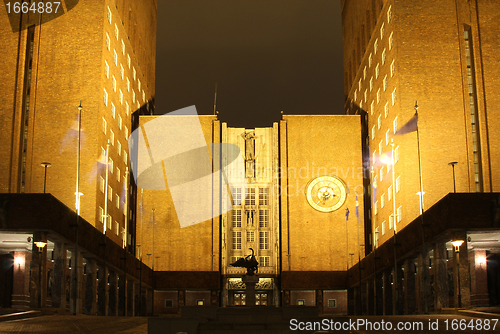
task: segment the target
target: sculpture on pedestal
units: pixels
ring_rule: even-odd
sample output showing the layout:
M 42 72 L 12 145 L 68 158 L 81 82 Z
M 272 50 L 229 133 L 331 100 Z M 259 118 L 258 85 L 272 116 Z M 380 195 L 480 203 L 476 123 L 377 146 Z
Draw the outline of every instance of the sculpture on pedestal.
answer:
M 257 272 L 259 263 L 257 261 L 254 254 L 254 250 L 252 248 L 248 248 L 252 251 L 252 254 L 245 257 L 246 258 L 241 258 L 236 261 L 230 265 L 234 267 L 242 267 L 247 269 L 247 274 L 248 276 L 252 276 Z

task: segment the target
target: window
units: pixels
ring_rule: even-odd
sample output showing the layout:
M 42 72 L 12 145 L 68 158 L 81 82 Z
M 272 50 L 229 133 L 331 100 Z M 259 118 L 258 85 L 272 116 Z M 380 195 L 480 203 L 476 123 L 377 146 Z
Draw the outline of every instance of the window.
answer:
M 305 300 L 303 299 L 297 299 L 297 305 L 300 306 L 305 306 Z
M 120 205 L 120 196 L 117 194 L 115 194 L 115 204 L 117 209 L 119 209 Z
M 121 131 L 122 129 L 122 125 L 123 123 L 121 115 L 118 115 L 118 126 Z
M 375 106 L 375 102 L 373 101 L 372 100 L 370 107 L 370 114 L 373 115 Z
M 100 178 L 100 190 L 103 194 L 105 190 L 105 180 L 101 175 Z
M 360 79 L 358 83 L 358 89 L 360 92 L 361 94 L 362 84 L 362 80 Z
M 123 104 L 123 93 L 121 89 L 119 91 L 119 100 L 120 104 L 124 105 Z
M 392 6 L 389 6 L 387 13 L 387 22 L 389 23 L 391 21 L 392 17 Z
M 371 77 L 370 80 L 369 85 L 370 89 L 370 93 L 372 91 L 373 87 L 373 77 Z
M 133 68 L 133 74 L 134 82 L 136 79 L 136 70 L 134 66 Z
M 378 89 L 377 94 L 377 105 L 379 103 L 381 98 L 381 94 L 380 89 Z
M 114 50 L 113 58 L 115 65 L 116 67 L 118 63 L 118 56 L 116 52 L 116 50 Z
M 112 190 L 111 186 L 108 185 L 108 200 L 112 201 L 112 194 L 113 190 Z
M 366 90 L 365 89 L 364 96 L 364 102 L 368 101 L 367 100 L 367 95 L 368 91 Z
M 107 123 L 104 117 L 102 119 L 102 130 L 104 134 L 106 134 L 107 124 Z
M 389 113 L 389 105 L 387 101 L 384 107 L 384 117 L 387 118 Z
M 119 183 L 121 181 L 121 177 L 120 176 L 121 172 L 119 168 L 117 166 L 116 171 L 116 178 Z
M 130 82 L 127 76 L 126 80 L 127 86 L 127 91 L 130 92 Z
M 259 234 L 259 249 L 261 250 L 265 250 L 269 249 L 269 232 L 267 231 L 260 231 Z
M 124 69 L 122 64 L 120 64 L 120 72 L 122 80 L 124 80 Z
M 165 308 L 173 308 L 173 300 L 171 299 L 165 299 Z
M 108 6 L 107 11 L 107 18 L 109 23 L 111 24 L 112 22 L 112 14 L 110 9 Z
M 233 209 L 232 223 L 232 227 L 235 228 L 240 228 L 241 226 L 242 218 L 241 209 Z
M 380 155 L 382 155 L 383 149 L 383 142 L 382 139 L 379 143 L 379 149 Z
M 391 33 L 389 37 L 389 50 L 391 50 L 394 44 L 394 42 L 393 33 Z
M 391 201 L 392 197 L 393 188 L 392 184 L 390 187 L 389 185 L 388 192 L 388 201 Z
M 369 67 L 373 66 L 372 65 L 372 56 L 371 52 L 368 59 Z
M 363 101 L 360 101 L 359 108 L 362 109 L 363 109 Z
M 129 55 L 127 53 L 127 65 L 130 70 L 131 64 L 131 59 Z
M 374 54 L 377 54 L 378 48 L 378 39 L 376 39 L 374 43 Z
M 388 75 L 386 75 L 383 80 L 383 90 L 386 91 L 388 85 L 387 76 Z
M 105 61 L 104 72 L 107 78 L 109 78 L 109 66 L 107 62 L 108 61 Z
M 116 110 L 115 106 L 111 101 L 111 113 L 113 120 L 116 116 Z
M 270 257 L 268 256 L 260 256 L 259 259 L 259 265 L 263 267 L 269 267 L 270 265 Z
M 125 128 L 125 131 L 124 132 L 126 140 L 128 140 L 129 135 L 128 128 L 127 126 L 123 127 Z
M 386 231 L 386 221 L 383 221 L 381 225 L 382 225 L 382 235 L 385 235 Z
M 381 127 L 382 118 L 381 117 L 383 116 L 379 115 L 377 121 L 377 128 L 380 129 Z
M 259 188 L 259 205 L 268 205 L 269 203 L 269 188 Z
M 106 90 L 107 89 L 104 89 L 103 99 L 104 101 L 104 103 L 107 107 L 108 103 L 108 94 Z
M 336 299 L 328 299 L 328 308 L 336 308 L 337 306 Z
M 119 39 L 119 30 L 117 24 L 115 24 L 115 26 L 114 33 L 117 40 Z
M 381 208 L 384 208 L 385 206 L 385 194 L 386 193 L 382 194 L 381 199 Z
M 396 217 L 396 222 L 399 223 L 401 221 L 402 217 L 402 206 L 400 206 L 397 208 Z
M 255 240 L 255 232 L 253 231 L 247 231 L 246 233 L 247 239 L 246 237 L 248 243 L 249 242 L 254 242 Z
M 400 177 L 399 175 L 396 179 L 396 192 L 399 192 L 401 187 Z
M 203 306 L 204 304 L 204 300 L 197 300 L 196 303 L 197 306 Z
M 387 130 L 386 132 L 385 139 L 386 145 L 388 145 L 390 141 L 390 130 Z
M 112 87 L 115 92 L 116 92 L 116 80 L 114 76 L 112 76 Z
M 113 175 L 114 169 L 114 163 L 111 157 L 109 157 L 108 162 L 109 170 Z
M 141 83 L 140 79 L 136 80 L 138 81 L 138 90 L 140 93 L 141 89 Z
M 101 207 L 99 207 L 99 222 L 103 223 L 104 219 L 104 214 L 105 216 L 104 209 Z
M 242 192 L 241 188 L 237 187 L 238 188 L 231 188 L 231 191 L 234 205 L 240 205 L 242 200 L 241 197 Z
M 394 151 L 394 161 L 395 163 L 399 161 L 399 146 L 395 148 Z
M 392 93 L 392 105 L 394 105 L 396 103 L 397 99 L 397 95 L 396 88 L 395 88 Z
M 234 231 L 232 232 L 233 238 L 232 242 L 233 242 L 232 248 L 235 249 L 241 249 L 241 231 Z
M 374 246 L 377 247 L 378 247 L 379 233 L 379 227 L 376 227 L 374 235 Z
M 110 50 L 110 38 L 108 33 L 106 33 L 106 47 L 108 50 L 109 52 Z
M 255 188 L 248 188 L 247 191 L 247 196 L 245 201 L 245 205 L 255 205 L 255 194 L 256 196 Z
M 127 164 L 128 160 L 128 154 L 126 150 L 123 150 L 123 155 L 124 163 Z
M 354 101 L 358 100 L 357 99 L 357 89 L 354 93 Z
M 395 61 L 394 59 L 391 63 L 390 67 L 390 71 L 391 77 L 393 77 L 395 73 Z
M 145 101 L 145 93 L 146 92 L 142 91 L 142 97 L 144 103 Z
M 375 78 L 378 79 L 379 75 L 379 64 L 377 64 L 375 70 Z
M 377 215 L 378 213 L 378 201 L 376 201 L 374 205 L 374 215 Z
M 114 133 L 110 128 L 110 142 L 113 147 L 114 145 L 114 140 L 115 138 Z
M 125 44 L 123 40 L 121 40 L 121 42 L 122 54 L 125 55 Z
M 267 209 L 261 210 L 263 209 L 259 210 L 259 227 L 263 228 L 267 228 L 269 225 L 269 212 Z
M 380 29 L 380 35 L 381 39 L 383 39 L 385 31 L 385 26 L 383 22 Z
M 397 132 L 398 128 L 398 120 L 397 116 L 396 116 L 393 122 L 393 130 L 394 134 Z
M 379 177 L 381 182 L 383 181 L 384 175 L 384 167 L 382 167 L 384 166 L 380 167 L 379 172 Z
M 372 129 L 371 133 L 372 137 L 372 141 L 375 137 L 375 126 L 373 126 Z
M 363 72 L 363 79 L 366 79 L 367 69 L 365 65 Z
M 385 64 L 386 60 L 386 52 L 385 47 L 382 53 L 382 59 L 381 61 L 383 66 Z
M 135 92 L 132 88 L 132 100 L 134 104 L 135 102 Z
M 125 102 L 126 108 L 126 115 L 128 116 L 130 112 L 130 108 L 128 102 L 127 101 Z
M 120 157 L 121 155 L 121 144 L 119 140 L 117 140 L 117 152 Z

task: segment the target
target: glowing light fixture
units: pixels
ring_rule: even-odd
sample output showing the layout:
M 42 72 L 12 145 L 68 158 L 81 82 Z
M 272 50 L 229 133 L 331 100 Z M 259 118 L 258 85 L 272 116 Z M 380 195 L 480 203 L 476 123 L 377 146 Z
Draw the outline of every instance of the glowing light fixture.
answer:
M 39 241 L 35 242 L 35 245 L 37 246 L 40 253 L 42 252 L 44 247 L 45 247 L 47 243 L 42 241 Z
M 455 252 L 459 253 L 460 246 L 465 242 L 462 240 L 455 240 L 451 242 L 454 247 Z

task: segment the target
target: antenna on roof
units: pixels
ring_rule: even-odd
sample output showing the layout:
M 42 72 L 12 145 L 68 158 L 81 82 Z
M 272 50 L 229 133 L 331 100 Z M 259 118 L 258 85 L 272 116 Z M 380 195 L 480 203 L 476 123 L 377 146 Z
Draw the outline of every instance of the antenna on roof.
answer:
M 216 110 L 217 94 L 217 81 L 215 84 L 215 88 L 214 103 L 214 114 L 215 116 L 217 112 Z

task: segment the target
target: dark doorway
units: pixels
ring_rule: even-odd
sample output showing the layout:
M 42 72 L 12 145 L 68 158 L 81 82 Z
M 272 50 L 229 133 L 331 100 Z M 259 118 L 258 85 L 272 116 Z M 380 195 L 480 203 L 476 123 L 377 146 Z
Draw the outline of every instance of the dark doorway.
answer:
M 11 304 L 13 288 L 13 277 L 14 259 L 11 254 L 1 254 L 0 257 L 0 308 L 10 308 Z

